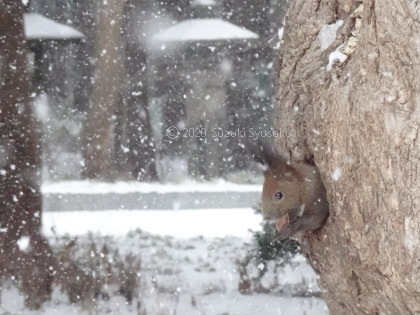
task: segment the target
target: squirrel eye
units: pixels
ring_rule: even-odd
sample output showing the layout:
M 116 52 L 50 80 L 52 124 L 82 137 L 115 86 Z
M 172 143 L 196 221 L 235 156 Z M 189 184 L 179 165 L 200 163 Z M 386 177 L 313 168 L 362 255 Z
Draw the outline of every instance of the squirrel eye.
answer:
M 280 192 L 276 192 L 274 196 L 274 199 L 279 200 L 281 200 L 283 198 L 283 194 Z

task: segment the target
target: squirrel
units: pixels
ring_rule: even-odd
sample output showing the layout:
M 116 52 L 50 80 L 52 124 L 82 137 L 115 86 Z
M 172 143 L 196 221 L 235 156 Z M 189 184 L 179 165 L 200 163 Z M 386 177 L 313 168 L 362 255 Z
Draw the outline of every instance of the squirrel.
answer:
M 253 157 L 259 162 L 265 164 L 268 168 L 264 173 L 264 181 L 262 195 L 262 212 L 264 219 L 268 220 L 275 221 L 277 238 L 282 239 L 288 238 L 299 232 L 305 232 L 317 230 L 323 226 L 329 215 L 329 208 L 326 196 L 326 190 L 321 179 L 320 174 L 316 166 L 308 163 L 289 163 L 271 150 L 266 147 L 259 146 L 261 150 L 258 155 L 253 154 Z

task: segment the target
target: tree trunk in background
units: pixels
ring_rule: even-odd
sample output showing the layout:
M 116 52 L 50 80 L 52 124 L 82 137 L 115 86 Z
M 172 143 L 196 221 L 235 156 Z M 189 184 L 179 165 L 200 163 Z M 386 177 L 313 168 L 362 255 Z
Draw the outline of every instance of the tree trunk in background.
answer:
M 93 87 L 90 106 L 87 110 L 87 115 L 84 127 L 84 138 L 83 153 L 85 166 L 84 175 L 88 178 L 111 179 L 115 177 L 114 130 L 116 115 L 116 107 L 121 105 L 116 103 L 118 103 L 121 84 L 121 75 L 123 44 L 121 35 L 124 18 L 124 9 L 125 1 L 115 0 L 110 0 L 100 4 L 99 13 L 96 22 L 96 58 L 95 71 L 93 81 Z
M 127 152 L 128 156 L 127 162 L 132 178 L 139 180 L 158 180 L 157 174 L 155 155 L 155 149 L 148 105 L 148 95 L 147 87 L 148 83 L 147 74 L 147 57 L 145 49 L 138 44 L 136 45 L 129 41 L 126 45 L 126 79 L 127 88 L 126 103 L 127 113 L 126 132 L 129 152 Z
M 145 35 L 150 24 L 153 20 L 152 16 L 154 2 L 149 0 L 145 1 L 128 0 L 125 9 L 125 19 L 124 29 L 125 49 L 124 72 L 123 78 L 124 86 L 122 93 L 124 101 L 124 107 L 123 126 L 122 130 L 125 140 L 124 144 L 126 148 L 123 155 L 126 168 L 131 178 L 138 180 L 157 180 L 156 157 L 156 153 L 150 114 L 149 110 L 148 79 L 148 70 L 146 44 L 146 40 Z
M 276 139 L 282 153 L 294 160 L 311 160 L 313 155 L 327 188 L 330 207 L 330 218 L 319 234 L 312 234 L 302 240 L 303 249 L 313 267 L 320 274 L 320 284 L 325 290 L 325 297 L 332 314 L 420 314 L 420 174 L 419 169 L 420 145 L 420 14 L 415 1 L 405 0 L 360 1 L 342 0 L 297 0 L 291 2 L 279 58 L 277 106 L 277 127 L 294 132 L 290 137 Z M 319 34 L 323 25 L 334 23 L 342 19 L 343 25 L 338 29 L 336 39 L 329 45 L 325 40 L 321 50 Z M 336 62 L 328 72 L 329 55 L 340 46 L 347 58 L 343 63 Z
M 30 86 L 27 68 L 27 51 L 23 26 L 23 15 L 24 9 L 21 1 L 11 0 L 2 0 L 0 4 L 0 87 L 0 147 L 1 151 L 0 170 L 0 249 L 0 269 L 1 276 L 12 275 L 15 283 L 20 287 L 25 297 L 27 306 L 33 308 L 37 308 L 50 297 L 51 285 L 53 278 L 49 267 L 54 265 L 52 254 L 49 246 L 40 233 L 42 204 L 41 204 L 40 181 L 41 160 L 39 126 L 33 115 L 29 97 Z

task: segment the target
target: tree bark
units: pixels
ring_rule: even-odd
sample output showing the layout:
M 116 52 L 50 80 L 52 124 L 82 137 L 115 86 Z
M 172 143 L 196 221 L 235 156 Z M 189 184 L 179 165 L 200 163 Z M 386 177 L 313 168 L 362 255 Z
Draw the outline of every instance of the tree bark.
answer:
M 101 4 L 96 24 L 96 36 L 95 71 L 92 85 L 93 88 L 90 105 L 87 111 L 87 115 L 84 126 L 84 139 L 83 152 L 85 167 L 83 174 L 88 178 L 107 179 L 114 179 L 116 170 L 114 146 L 115 141 L 114 136 L 114 131 L 116 115 L 116 108 L 118 105 L 121 81 L 123 42 L 121 36 L 124 17 L 124 9 L 125 1 L 114 0 L 110 0 Z
M 420 174 L 419 170 L 420 148 L 420 14 L 417 1 L 409 0 L 354 1 L 350 0 L 297 0 L 290 3 L 283 41 L 279 57 L 276 126 L 290 132 L 288 137 L 275 138 L 277 145 L 283 155 L 295 161 L 314 161 L 320 170 L 327 192 L 330 208 L 330 218 L 320 233 L 307 234 L 301 241 L 309 261 L 320 276 L 320 284 L 325 291 L 325 298 L 332 314 L 420 314 Z M 319 42 L 323 27 L 338 20 L 344 21 L 330 45 Z M 331 63 L 327 68 L 331 55 L 338 48 L 344 61 Z
M 0 147 L 1 151 L 0 172 L 0 249 L 0 269 L 1 276 L 12 275 L 25 296 L 27 306 L 38 309 L 50 296 L 53 277 L 49 269 L 54 263 L 51 250 L 47 243 L 40 233 L 42 204 L 40 190 L 41 150 L 39 127 L 37 122 L 33 115 L 29 94 L 30 90 L 30 84 L 27 66 L 27 49 L 24 36 L 23 19 L 24 8 L 21 1 L 9 0 L 2 0 L 0 4 L 0 88 Z M 28 246 L 22 246 L 27 240 Z

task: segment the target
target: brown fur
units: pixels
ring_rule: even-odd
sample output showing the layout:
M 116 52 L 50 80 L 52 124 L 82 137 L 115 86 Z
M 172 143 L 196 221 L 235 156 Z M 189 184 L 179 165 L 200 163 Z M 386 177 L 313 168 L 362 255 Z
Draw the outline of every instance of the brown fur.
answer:
M 280 238 L 286 238 L 295 234 L 300 231 L 304 232 L 319 229 L 325 222 L 329 214 L 328 205 L 325 189 L 316 166 L 305 164 L 296 164 L 290 165 L 281 159 L 277 159 L 270 163 L 269 168 L 265 173 L 265 178 L 262 195 L 262 212 L 265 219 L 278 221 L 282 218 L 283 222 L 289 222 L 285 224 L 278 225 L 278 234 Z M 280 192 L 284 195 L 281 200 L 275 199 L 275 193 Z

